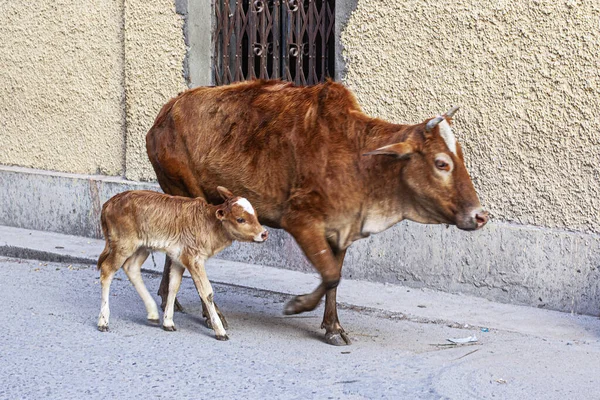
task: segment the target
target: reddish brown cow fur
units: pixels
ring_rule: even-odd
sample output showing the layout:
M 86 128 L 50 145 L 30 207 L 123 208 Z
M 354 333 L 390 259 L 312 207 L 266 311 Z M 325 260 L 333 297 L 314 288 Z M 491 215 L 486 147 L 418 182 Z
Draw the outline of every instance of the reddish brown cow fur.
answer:
M 460 144 L 453 153 L 440 133 L 440 126 L 425 128 L 428 121 L 415 125 L 397 125 L 364 115 L 353 96 L 342 84 L 330 82 L 310 87 L 299 87 L 279 81 L 256 80 L 219 87 L 191 89 L 169 101 L 162 109 L 147 136 L 147 150 L 161 187 L 166 193 L 205 198 L 211 202 L 219 201 L 215 186 L 222 185 L 247 198 L 255 207 L 262 223 L 275 228 L 283 228 L 291 234 L 322 277 L 322 284 L 312 293 L 294 298 L 285 308 L 287 315 L 314 309 L 325 293 L 326 303 L 322 327 L 326 329 L 326 341 L 332 344 L 348 344 L 349 340 L 339 322 L 336 309 L 336 291 L 346 250 L 353 241 L 380 231 L 404 219 L 425 223 L 448 223 L 469 230 L 483 226 L 487 220 L 465 167 Z M 166 298 L 169 266 L 167 263 L 159 294 Z M 450 124 L 450 117 L 440 118 L 443 124 Z

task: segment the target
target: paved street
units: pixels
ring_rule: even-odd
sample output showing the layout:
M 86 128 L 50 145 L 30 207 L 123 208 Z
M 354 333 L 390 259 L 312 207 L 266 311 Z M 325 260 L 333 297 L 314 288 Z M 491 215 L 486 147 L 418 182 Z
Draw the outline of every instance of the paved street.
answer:
M 313 312 L 294 317 L 282 316 L 282 310 L 288 295 L 215 283 L 215 299 L 229 320 L 229 342 L 217 342 L 200 317 L 200 303 L 190 278 L 184 278 L 180 298 L 187 312 L 174 315 L 177 332 L 167 332 L 146 322 L 143 303 L 121 270 L 112 285 L 110 332 L 102 333 L 95 329 L 100 305 L 98 274 L 94 267 L 6 258 L 0 258 L 1 305 L 0 317 L 5 323 L 0 346 L 0 399 L 130 398 L 257 399 L 273 398 L 288 399 L 365 399 L 378 398 L 401 399 L 519 399 L 530 398 L 559 399 L 600 399 L 600 319 L 571 316 L 567 321 L 575 328 L 571 339 L 568 334 L 542 336 L 489 328 L 489 332 L 482 332 L 480 327 L 454 328 L 445 323 L 426 323 L 407 320 L 381 309 L 358 310 L 348 306 L 340 309 L 340 318 L 354 342 L 350 347 L 332 347 L 323 343 L 320 325 L 322 306 Z M 475 335 L 480 339 L 475 345 L 448 347 L 446 338 L 460 338 Z M 159 283 L 159 274 L 145 274 L 144 279 L 151 292 L 155 293 Z M 531 331 L 546 322 L 531 320 L 523 332 Z

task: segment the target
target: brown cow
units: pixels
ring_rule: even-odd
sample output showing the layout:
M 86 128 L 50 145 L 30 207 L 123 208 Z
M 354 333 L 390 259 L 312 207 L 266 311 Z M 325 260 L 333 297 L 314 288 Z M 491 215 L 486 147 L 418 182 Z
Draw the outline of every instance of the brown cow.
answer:
M 217 185 L 224 185 L 249 199 L 255 207 L 262 223 L 271 227 L 284 229 L 292 235 L 322 277 L 322 282 L 313 293 L 295 297 L 285 308 L 285 314 L 295 314 L 314 309 L 325 294 L 326 300 L 322 328 L 326 328 L 326 342 L 336 345 L 350 344 L 349 340 L 338 319 L 336 303 L 336 291 L 346 250 L 353 241 L 384 230 L 404 219 L 431 224 L 454 224 L 462 230 L 476 230 L 487 223 L 487 212 L 483 211 L 463 161 L 463 153 L 450 128 L 451 116 L 456 110 L 416 125 L 398 125 L 367 116 L 360 109 L 353 95 L 343 85 L 331 81 L 310 87 L 299 87 L 280 81 L 256 80 L 218 87 L 205 87 L 189 90 L 170 100 L 161 110 L 147 136 L 147 150 L 161 187 L 166 193 L 205 198 L 212 203 L 218 201 Z M 168 291 L 169 264 L 167 261 L 159 294 L 165 299 Z

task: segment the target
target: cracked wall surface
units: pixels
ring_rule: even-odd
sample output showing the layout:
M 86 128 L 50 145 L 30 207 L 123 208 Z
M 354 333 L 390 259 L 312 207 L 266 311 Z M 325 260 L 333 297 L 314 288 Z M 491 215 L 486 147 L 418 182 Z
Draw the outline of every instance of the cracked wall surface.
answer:
M 366 113 L 400 123 L 414 123 L 443 112 L 453 105 L 460 105 L 461 109 L 455 117 L 455 132 L 462 144 L 469 169 L 482 202 L 498 220 L 600 233 L 600 68 L 600 3 L 580 0 L 511 2 L 507 1 L 482 2 L 471 0 L 453 2 L 431 1 L 359 0 L 342 35 L 347 73 L 345 82 L 355 93 Z

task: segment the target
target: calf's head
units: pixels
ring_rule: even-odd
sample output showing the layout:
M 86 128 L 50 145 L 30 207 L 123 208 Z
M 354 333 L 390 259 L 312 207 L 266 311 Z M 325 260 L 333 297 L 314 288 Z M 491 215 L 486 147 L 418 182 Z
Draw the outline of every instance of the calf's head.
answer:
M 235 196 L 226 188 L 219 186 L 217 190 L 225 202 L 216 210 L 216 217 L 222 222 L 223 226 L 233 240 L 244 241 L 264 242 L 268 237 L 268 232 L 258 221 L 255 210 L 247 199 Z
M 475 230 L 484 226 L 488 219 L 488 213 L 482 208 L 464 163 L 462 150 L 453 133 L 450 125 L 451 118 L 459 107 L 454 107 L 445 114 L 415 126 L 404 141 L 385 146 L 370 152 L 365 155 L 385 155 L 395 157 L 401 165 L 400 175 L 402 195 L 405 200 L 407 195 L 413 206 L 406 217 L 417 222 L 428 223 L 444 223 L 453 224 L 464 230 Z

